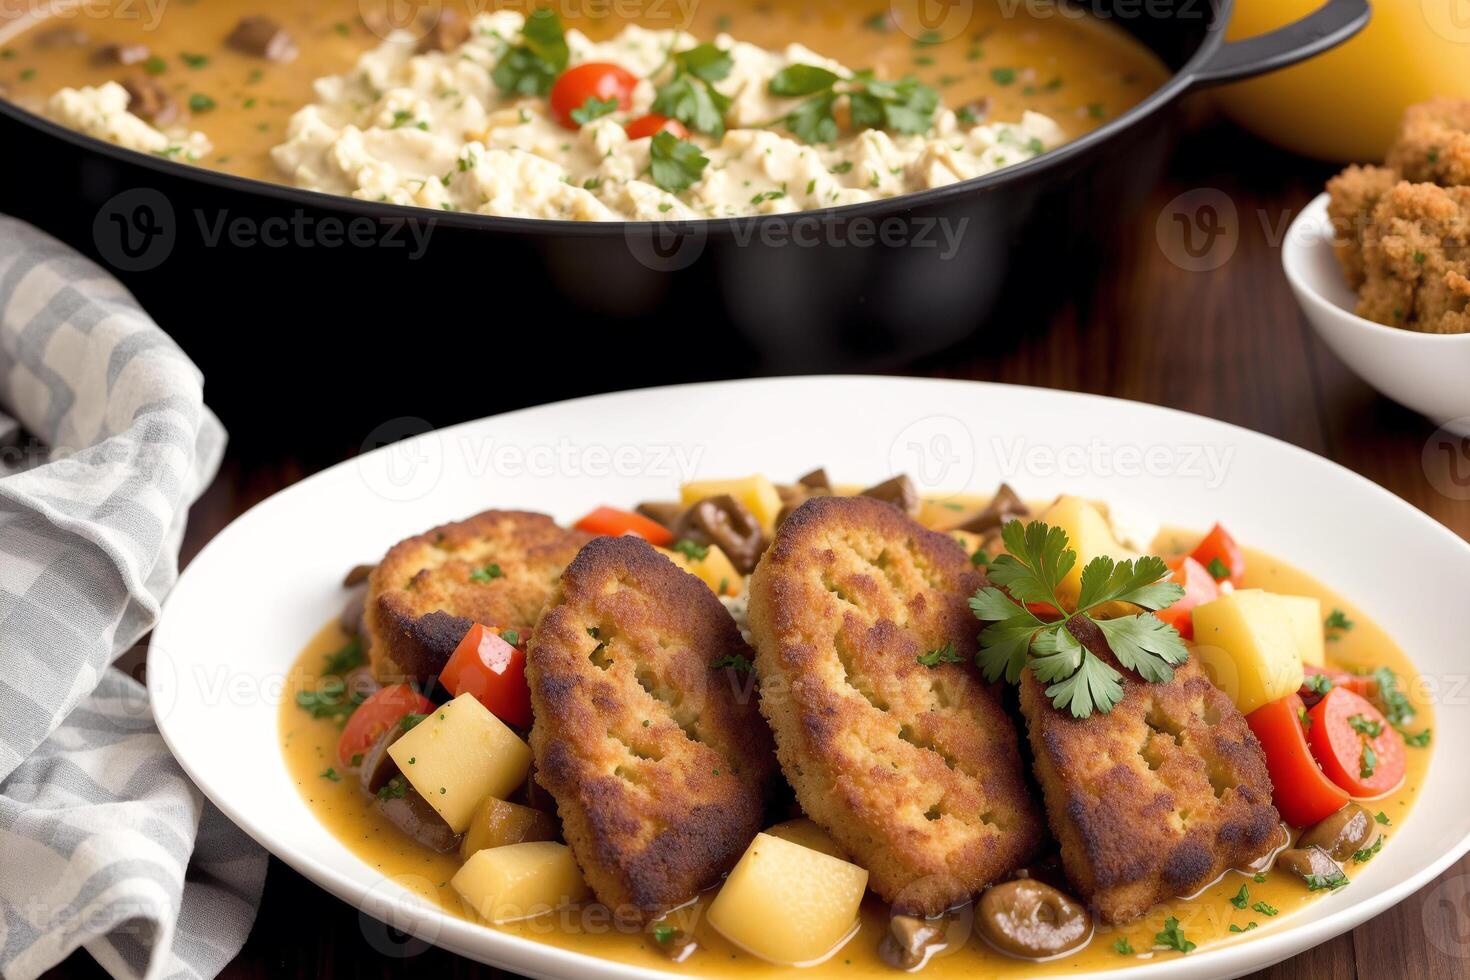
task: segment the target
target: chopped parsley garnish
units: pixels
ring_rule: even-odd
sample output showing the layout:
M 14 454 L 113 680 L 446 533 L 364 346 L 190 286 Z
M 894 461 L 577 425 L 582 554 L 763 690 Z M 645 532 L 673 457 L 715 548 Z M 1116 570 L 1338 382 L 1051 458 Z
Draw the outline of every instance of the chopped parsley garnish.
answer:
M 1381 851 L 1385 839 L 1381 833 L 1370 846 L 1358 850 L 1352 855 L 1354 862 L 1360 864 L 1365 863 Z
M 726 655 L 714 661 L 711 666 L 715 669 L 731 669 L 738 673 L 749 673 L 754 669 L 750 659 L 743 654 L 737 654 Z
M 706 42 L 688 50 L 673 54 L 671 60 L 674 67 L 673 77 L 656 90 L 652 112 L 678 120 L 691 130 L 705 133 L 717 138 L 723 135 L 725 128 L 724 118 L 730 107 L 731 99 L 714 88 L 714 83 L 726 78 L 734 65 L 728 52 Z
M 1257 928 L 1257 922 L 1253 921 L 1249 921 L 1244 928 L 1233 923 L 1229 927 L 1229 931 L 1232 933 L 1243 933 Z
M 405 797 L 408 789 L 408 783 L 402 775 L 395 775 L 377 791 L 377 797 L 381 800 L 401 799 Z
M 472 571 L 469 577 L 469 581 L 480 583 L 486 582 L 503 577 L 503 572 L 497 563 L 490 563 L 483 567 Z
M 672 547 L 675 552 L 682 554 L 692 560 L 701 561 L 708 557 L 709 547 L 687 538 L 681 538 L 675 542 Z
M 1267 881 L 1267 874 L 1264 872 L 1258 872 L 1252 876 L 1255 883 L 1262 884 Z
M 593 96 L 589 96 L 583 104 L 570 112 L 571 119 L 580 125 L 584 125 L 596 119 L 616 111 L 619 107 L 619 100 L 615 98 L 600 100 Z
M 1342 871 L 1338 870 L 1326 875 L 1307 875 L 1304 879 L 1309 891 L 1330 890 L 1336 890 L 1350 883 L 1349 879 Z
M 1387 826 L 1391 824 L 1391 820 L 1384 811 L 1379 811 L 1375 816 L 1375 821 L 1381 825 Z
M 209 62 L 209 58 L 207 55 L 184 52 L 180 54 L 181 61 L 191 69 L 199 69 L 205 67 Z
M 839 127 L 835 110 L 839 98 L 845 97 L 848 101 L 851 124 L 855 129 L 883 129 L 906 134 L 919 134 L 930 130 L 939 101 L 937 91 L 910 76 L 895 82 L 879 80 L 870 69 L 843 76 L 822 67 L 805 64 L 792 64 L 780 71 L 769 81 L 768 90 L 772 95 L 805 99 L 778 120 L 799 139 L 808 143 L 827 143 L 837 140 Z
M 1049 622 L 1039 618 L 1026 604 L 1034 603 L 1065 609 L 1056 591 L 1077 561 L 1064 530 L 1035 521 L 1025 526 L 1015 519 L 1001 529 L 1007 552 L 990 563 L 987 573 L 996 586 L 981 589 L 969 601 L 976 618 L 989 623 L 980 633 L 978 662 L 987 680 L 1017 683 L 1024 667 L 1048 687 L 1045 692 L 1055 707 L 1081 719 L 1097 711 L 1106 714 L 1122 699 L 1122 675 L 1081 643 L 1071 624 L 1083 619 L 1097 629 L 1118 662 L 1150 683 L 1172 680 L 1174 667 L 1187 659 L 1188 651 L 1177 630 L 1152 613 L 1167 607 L 1184 595 L 1181 585 L 1166 581 L 1172 573 L 1161 558 L 1153 556 L 1119 562 L 1099 555 L 1083 569 L 1076 611 L 1068 619 Z M 1095 609 L 1111 602 L 1131 603 L 1151 611 L 1112 619 L 1093 617 Z
M 1370 737 L 1378 737 L 1382 732 L 1382 723 L 1367 718 L 1360 714 L 1353 714 L 1347 719 L 1349 724 L 1356 733 Z
M 167 62 L 162 56 L 154 55 L 148 58 L 144 61 L 142 66 L 146 73 L 152 76 L 158 76 L 164 74 L 167 70 Z
M 979 568 L 983 568 L 989 565 L 994 558 L 982 547 L 971 554 L 970 559 L 972 565 Z
M 1421 748 L 1425 747 L 1430 743 L 1431 735 L 1431 729 L 1426 729 L 1417 733 L 1407 733 L 1400 730 L 1402 736 L 1406 745 L 1410 747 Z
M 329 767 L 319 775 L 323 778 L 333 782 L 341 782 L 341 777 L 333 767 Z
M 1377 686 L 1378 700 L 1385 716 L 1390 723 L 1396 727 L 1400 727 L 1412 719 L 1415 714 L 1412 704 L 1400 688 L 1397 674 L 1388 667 L 1380 667 L 1371 674 Z
M 1087 107 L 1087 111 L 1090 118 L 1097 120 L 1105 119 L 1107 113 L 1105 107 L 1100 103 L 1090 103 Z
M 501 91 L 510 94 L 544 96 L 549 93 L 556 79 L 568 65 L 570 54 L 561 20 L 555 11 L 546 7 L 538 7 L 527 16 L 522 30 L 521 43 L 508 47 L 491 73 L 492 80 Z
M 1249 901 L 1249 893 L 1247 885 L 1242 885 L 1236 895 L 1230 899 L 1230 903 L 1238 909 L 1244 909 L 1248 907 Z
M 652 137 L 650 148 L 650 172 L 655 184 L 667 192 L 676 193 L 685 190 L 700 179 L 709 161 L 695 144 L 678 138 L 666 130 L 661 130 Z
M 503 629 L 500 633 L 501 638 L 511 645 L 519 645 L 521 637 L 518 630 L 507 630 Z
M 217 103 L 213 98 L 203 93 L 194 93 L 189 96 L 188 102 L 188 106 L 191 112 L 199 113 L 209 111 L 217 107 Z
M 343 646 L 325 657 L 325 664 L 322 670 L 323 675 L 343 676 L 366 662 L 361 642 L 358 638 L 352 638 Z
M 1333 688 L 1333 682 L 1327 674 L 1310 674 L 1304 679 L 1303 687 L 1316 695 L 1324 696 Z
M 1156 934 L 1155 939 L 1156 944 L 1185 953 L 1190 952 L 1196 948 L 1196 944 L 1186 938 L 1180 929 L 1178 919 L 1170 915 L 1165 921 L 1164 930 Z
M 1126 937 L 1119 937 L 1113 944 L 1113 948 L 1119 955 L 1132 955 L 1136 952 Z
M 1251 905 L 1252 910 L 1268 917 L 1272 917 L 1278 914 L 1279 910 L 1275 907 L 1263 901 L 1258 901 Z
M 352 714 L 365 698 L 361 692 L 347 693 L 345 684 L 339 678 L 327 677 L 316 690 L 297 692 L 295 699 L 298 706 L 310 713 L 313 718 L 328 718 L 342 723 Z
M 1378 760 L 1376 754 L 1371 745 L 1365 742 L 1362 749 L 1360 772 L 1360 778 L 1364 779 L 1368 779 L 1372 777 L 1375 771 Z
M 1017 73 L 1015 69 L 1007 67 L 999 67 L 991 69 L 990 74 L 991 79 L 998 85 L 1007 86 L 1013 84 L 1017 77 Z
M 1355 624 L 1340 608 L 1334 608 L 1324 621 L 1324 626 L 1329 634 L 1329 639 L 1337 639 L 1332 633 L 1349 631 L 1354 628 Z
M 934 667 L 944 663 L 961 663 L 964 659 L 957 651 L 953 642 L 941 647 L 916 656 L 917 661 L 921 666 Z
M 404 715 L 399 722 L 402 731 L 406 732 L 411 730 L 426 718 L 427 714 L 412 713 Z
M 1213 578 L 1217 581 L 1221 581 L 1229 578 L 1231 574 L 1231 569 L 1223 560 L 1216 556 L 1207 564 L 1207 569 Z
M 679 932 L 675 927 L 668 925 L 658 925 L 653 927 L 652 934 L 655 941 L 662 945 L 666 945 L 670 943 Z

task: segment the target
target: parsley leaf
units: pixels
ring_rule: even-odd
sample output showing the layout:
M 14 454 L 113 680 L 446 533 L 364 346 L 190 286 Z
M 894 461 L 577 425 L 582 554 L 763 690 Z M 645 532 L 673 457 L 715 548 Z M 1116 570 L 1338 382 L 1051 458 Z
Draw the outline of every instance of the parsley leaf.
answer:
M 667 945 L 674 939 L 678 932 L 676 928 L 667 924 L 654 926 L 652 930 L 652 934 L 655 941 L 662 945 Z
M 1155 935 L 1155 944 L 1174 949 L 1182 953 L 1188 953 L 1196 948 L 1196 944 L 1186 938 L 1180 929 L 1178 919 L 1170 915 L 1165 921 L 1164 930 Z
M 500 633 L 501 638 L 513 646 L 518 645 L 521 639 L 519 631 L 511 629 L 502 629 Z
M 1371 745 L 1365 742 L 1362 749 L 1360 772 L 1360 778 L 1364 779 L 1368 779 L 1372 777 L 1376 769 L 1377 761 L 1377 757 Z
M 1382 723 L 1367 718 L 1360 714 L 1353 714 L 1347 719 L 1351 728 L 1359 734 L 1371 737 L 1378 737 L 1382 731 Z
M 1327 674 L 1308 674 L 1303 683 L 1303 687 L 1309 691 L 1323 697 L 1333 688 L 1333 682 Z
M 364 664 L 366 660 L 360 639 L 353 637 L 343 647 L 326 656 L 322 674 L 327 675 L 341 676 Z
M 718 48 L 714 43 L 706 42 L 693 48 L 673 54 L 674 63 L 680 71 L 708 83 L 720 81 L 728 76 L 733 67 L 733 60 L 728 51 Z
M 501 91 L 510 94 L 545 96 L 549 93 L 556 79 L 567 66 L 570 54 L 561 20 L 554 10 L 545 7 L 533 10 L 526 18 L 522 31 L 521 43 L 507 49 L 491 73 L 492 80 Z
M 1232 923 L 1229 927 L 1229 931 L 1232 933 L 1243 933 L 1257 928 L 1257 923 L 1254 921 L 1249 921 L 1244 928 Z
M 709 553 L 709 547 L 698 543 L 688 538 L 682 538 L 673 543 L 672 550 L 696 561 L 705 559 Z
M 1377 698 L 1385 716 L 1392 725 L 1399 727 L 1412 719 L 1415 714 L 1412 704 L 1400 688 L 1397 674 L 1388 667 L 1381 667 L 1371 674 L 1377 686 Z
M 401 775 L 395 775 L 377 791 L 377 797 L 381 800 L 402 799 L 407 795 L 408 785 L 406 779 Z
M 1279 913 L 1279 909 L 1263 901 L 1258 901 L 1251 906 L 1252 910 L 1269 917 L 1275 916 Z
M 339 678 L 327 677 L 316 690 L 298 691 L 295 696 L 296 704 L 315 718 L 327 718 L 343 723 L 352 714 L 365 698 L 361 692 L 347 693 L 345 684 Z
M 940 648 L 918 655 L 916 659 L 921 666 L 934 667 L 944 663 L 960 663 L 965 659 L 957 652 L 953 641 Z
M 1113 948 L 1119 955 L 1131 955 L 1136 952 L 1126 937 L 1119 937 L 1113 944 Z
M 792 64 L 781 70 L 767 83 L 770 94 L 781 97 L 809 97 L 778 120 L 800 139 L 808 143 L 831 142 L 837 138 L 839 130 L 835 109 L 838 98 L 844 96 L 848 99 L 852 127 L 856 129 L 881 129 L 908 134 L 925 133 L 932 127 L 934 113 L 939 103 L 938 91 L 911 76 L 895 81 L 879 80 L 871 70 L 860 71 L 846 77 L 823 67 L 806 64 Z
M 604 100 L 598 99 L 594 96 L 589 96 L 581 106 L 572 110 L 569 114 L 572 120 L 580 125 L 584 125 L 596 119 L 609 114 L 617 110 L 620 104 L 618 98 L 611 98 Z
M 1171 570 L 1156 556 L 1121 562 L 1104 557 L 1094 558 L 1082 571 L 1077 610 L 1065 619 L 1046 621 L 1033 612 L 1029 603 L 1062 610 L 1056 591 L 1077 562 L 1064 531 L 1039 522 L 1010 521 L 1001 529 L 1006 552 L 989 562 L 988 575 L 995 585 L 978 591 L 968 602 L 977 618 L 989 624 L 980 632 L 977 662 L 987 680 L 1015 683 L 1028 665 L 1039 681 L 1050 685 L 1045 692 L 1058 710 L 1070 710 L 1074 717 L 1085 718 L 1095 710 L 1106 713 L 1122 698 L 1122 675 L 1083 644 L 1075 630 L 1090 622 L 1120 665 L 1149 682 L 1169 681 L 1174 667 L 1187 659 L 1187 649 L 1177 631 L 1149 611 L 1111 619 L 1094 618 L 1095 609 L 1110 602 L 1127 602 L 1153 610 L 1165 608 L 1182 597 L 1183 589 L 1167 580 Z
M 1218 556 L 1211 559 L 1207 566 L 1207 570 L 1215 580 L 1220 581 L 1230 578 L 1231 572 L 1230 567 L 1222 560 Z
M 320 777 L 333 782 L 341 782 L 341 775 L 337 773 L 334 767 L 329 767 L 321 773 Z
M 731 669 L 738 673 L 749 673 L 754 669 L 751 661 L 743 654 L 736 653 L 724 656 L 714 661 L 711 665 L 713 669 Z
M 1309 891 L 1328 890 L 1336 890 L 1350 883 L 1350 879 L 1339 869 L 1327 875 L 1306 875 L 1305 881 Z
M 773 95 L 789 97 L 797 97 L 811 95 L 830 89 L 840 80 L 840 76 L 830 70 L 816 66 L 793 63 L 775 74 L 768 84 L 768 90 Z
M 1375 816 L 1375 821 L 1380 824 L 1386 826 L 1391 825 L 1391 820 L 1384 811 L 1379 811 Z
M 471 572 L 469 576 L 469 581 L 479 583 L 487 582 L 498 578 L 503 577 L 503 572 L 498 563 L 491 563 L 481 568 L 477 569 Z
M 1324 621 L 1325 629 L 1329 631 L 1350 631 L 1355 625 L 1354 621 L 1350 620 L 1341 609 L 1334 608 Z
M 652 108 L 653 113 L 676 119 L 691 129 L 717 138 L 723 135 L 725 129 L 724 116 L 730 105 L 729 98 L 693 76 L 680 75 L 657 90 Z
M 1384 841 L 1384 836 L 1379 834 L 1372 845 L 1355 851 L 1352 857 L 1355 863 L 1365 863 L 1381 851 Z
M 702 154 L 698 146 L 686 140 L 679 139 L 664 129 L 652 137 L 650 151 L 650 168 L 654 183 L 666 192 L 677 193 L 686 189 L 701 178 L 710 160 Z
M 1406 745 L 1410 747 L 1422 748 L 1427 746 L 1430 742 L 1431 736 L 1431 729 L 1426 729 L 1420 732 L 1411 734 L 1404 732 L 1400 729 L 1400 733 L 1403 738 Z
M 796 138 L 807 143 L 830 143 L 838 138 L 839 130 L 834 111 L 837 95 L 829 90 L 799 104 L 784 117 L 783 122 Z
M 1248 907 L 1249 901 L 1249 893 L 1247 885 L 1242 885 L 1238 893 L 1234 897 L 1230 899 L 1230 903 L 1237 909 L 1244 909 Z

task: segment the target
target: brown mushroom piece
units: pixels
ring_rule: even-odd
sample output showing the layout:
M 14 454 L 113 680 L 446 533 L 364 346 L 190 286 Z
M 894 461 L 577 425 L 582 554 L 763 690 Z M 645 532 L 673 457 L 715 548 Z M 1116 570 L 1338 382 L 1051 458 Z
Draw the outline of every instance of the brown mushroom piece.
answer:
M 1297 843 L 1298 848 L 1314 847 L 1318 848 L 1336 861 L 1345 861 L 1358 851 L 1368 847 L 1377 835 L 1374 819 L 1367 809 L 1356 803 L 1350 802 L 1335 813 L 1327 817 L 1302 833 Z
M 895 912 L 890 917 L 889 931 L 880 942 L 878 953 L 880 959 L 890 966 L 905 971 L 915 970 L 925 965 L 934 952 L 945 947 L 948 943 L 945 919 L 933 919 Z
M 104 45 L 94 52 L 91 61 L 95 66 L 129 65 L 140 64 L 150 57 L 150 49 L 146 44 L 136 43 L 117 43 Z
M 916 516 L 921 509 L 922 501 L 912 480 L 906 475 L 899 475 L 861 491 L 860 496 L 882 500 L 892 504 L 911 516 Z
M 178 104 L 159 82 L 151 78 L 134 75 L 125 78 L 121 83 L 129 96 L 128 111 L 148 121 L 156 126 L 165 126 L 178 117 Z
M 683 962 L 696 952 L 699 947 L 696 939 L 682 929 L 665 923 L 655 923 L 649 930 L 653 940 L 652 947 L 675 963 Z
M 684 512 L 685 508 L 682 503 L 667 501 L 647 501 L 637 505 L 635 511 L 639 514 L 652 520 L 669 529 L 673 529 Z
M 418 52 L 437 51 L 443 52 L 456 49 L 468 39 L 470 34 L 469 24 L 452 10 L 445 9 L 439 11 L 427 28 L 426 32 L 419 42 L 417 48 Z
M 1275 866 L 1295 875 L 1306 883 L 1311 879 L 1330 879 L 1343 875 L 1341 868 L 1326 851 L 1316 846 L 1290 848 L 1282 851 L 1277 857 Z
M 460 838 L 426 800 L 409 785 L 401 795 L 380 796 L 374 804 L 396 827 L 421 845 L 440 853 L 449 853 L 458 849 Z
M 1058 889 L 1038 880 L 1029 878 L 1009 881 L 986 890 L 979 902 L 977 920 L 981 934 L 991 945 L 1006 954 L 1026 959 L 1040 960 L 1063 954 L 1085 945 L 1091 937 L 1092 924 L 1086 908 Z
M 40 31 L 34 37 L 35 47 L 42 49 L 53 49 L 65 47 L 79 47 L 84 46 L 88 43 L 89 37 L 85 31 L 73 26 L 62 24 Z
M 280 24 L 269 18 L 257 15 L 243 17 L 225 40 L 226 46 L 241 53 L 274 62 L 287 62 L 293 60 L 298 52 L 295 42 Z
M 817 491 L 829 494 L 833 492 L 833 487 L 824 467 L 819 467 L 798 478 L 797 483 L 810 491 Z
M 388 728 L 364 754 L 360 764 L 359 777 L 361 787 L 367 794 L 375 794 L 395 776 L 399 773 L 399 768 L 389 754 L 387 749 L 406 731 L 401 724 L 394 724 Z
M 1029 517 L 1029 508 L 1009 484 L 1002 483 L 986 507 L 976 515 L 953 529 L 973 533 L 983 534 L 999 527 L 1013 519 Z
M 731 495 L 720 495 L 701 500 L 689 508 L 672 529 L 677 539 L 687 539 L 701 545 L 713 544 L 719 547 L 742 574 L 749 574 L 758 562 L 763 549 L 762 529 L 753 514 Z

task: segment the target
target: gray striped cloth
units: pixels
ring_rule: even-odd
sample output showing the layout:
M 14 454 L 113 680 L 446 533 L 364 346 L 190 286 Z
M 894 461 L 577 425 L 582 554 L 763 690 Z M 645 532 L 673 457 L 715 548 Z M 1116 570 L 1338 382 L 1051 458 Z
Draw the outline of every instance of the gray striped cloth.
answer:
M 28 980 L 84 947 L 113 977 L 213 977 L 238 953 L 253 922 L 265 876 L 266 855 L 193 787 L 158 735 L 142 686 L 109 664 L 153 628 L 163 597 L 174 583 L 187 510 L 217 471 L 225 439 L 223 428 L 202 402 L 202 375 L 117 282 L 94 264 L 33 228 L 0 215 L 0 805 L 0 972 L 9 980 Z

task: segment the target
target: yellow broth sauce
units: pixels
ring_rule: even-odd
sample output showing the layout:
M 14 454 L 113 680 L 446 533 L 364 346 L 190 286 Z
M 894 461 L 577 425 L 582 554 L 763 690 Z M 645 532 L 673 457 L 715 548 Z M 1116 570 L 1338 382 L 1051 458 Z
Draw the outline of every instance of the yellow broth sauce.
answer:
M 1231 871 L 1195 896 L 1163 903 L 1140 920 L 1116 928 L 1098 923 L 1089 945 L 1070 955 L 1042 963 L 1013 959 L 989 947 L 962 915 L 951 933 L 956 942 L 933 957 L 923 969 L 925 977 L 954 978 L 1060 975 L 1120 968 L 1189 955 L 1155 945 L 1155 938 L 1171 916 L 1199 951 L 1241 941 L 1277 928 L 1326 892 L 1311 892 L 1292 874 L 1272 869 L 1260 882 L 1248 871 Z M 323 826 L 374 870 L 453 915 L 474 921 L 475 914 L 448 883 L 460 864 L 457 856 L 433 854 L 410 839 L 383 817 L 360 789 L 354 773 L 341 773 L 335 752 L 340 730 L 335 721 L 312 718 L 288 697 L 280 709 L 280 736 L 288 772 L 307 806 Z M 615 926 L 605 908 L 594 903 L 492 928 L 575 952 L 642 967 L 725 977 L 796 977 L 804 969 L 772 965 L 727 943 L 704 919 L 713 891 L 670 916 L 668 922 L 694 936 L 700 948 L 680 965 L 663 955 L 649 934 Z M 1319 598 L 1325 610 L 1342 609 L 1356 625 L 1328 644 L 1328 666 L 1365 670 L 1385 666 L 1395 670 L 1418 712 L 1412 730 L 1433 727 L 1433 716 L 1412 663 L 1393 641 L 1358 608 L 1295 568 L 1248 548 L 1245 586 Z M 864 903 L 858 933 L 819 969 L 857 977 L 891 977 L 897 972 L 878 955 L 880 943 L 888 930 L 888 907 L 871 895 Z M 1400 831 L 1426 777 L 1431 748 L 1408 748 L 1406 779 L 1395 792 L 1363 804 L 1390 821 L 1377 827 L 1387 839 Z M 316 689 L 326 658 L 350 639 L 333 623 L 311 640 L 292 666 L 287 692 Z M 1157 537 L 1153 549 L 1166 556 L 1187 551 L 1200 537 L 1199 533 L 1169 530 Z M 1249 893 L 1246 909 L 1232 905 L 1243 884 Z M 1391 838 L 1373 860 L 1392 860 Z M 1350 880 L 1361 866 L 1349 861 L 1343 867 Z M 980 498 L 952 498 L 967 508 Z M 930 505 L 952 515 L 944 502 Z
M 207 133 L 215 149 L 199 164 L 245 177 L 282 180 L 268 153 L 283 139 L 290 115 L 313 99 L 312 84 L 316 78 L 346 71 L 386 33 L 386 25 L 412 23 L 406 12 L 438 9 L 383 0 L 82 0 L 55 4 L 51 17 L 0 13 L 0 94 L 36 111 L 61 87 L 94 86 L 144 72 L 164 85 L 182 111 L 175 125 Z M 567 0 L 552 5 L 568 23 L 598 40 L 610 37 L 631 21 L 655 29 L 680 28 L 706 39 L 721 33 L 774 50 L 796 42 L 855 69 L 870 68 L 890 79 L 912 74 L 938 90 L 945 104 L 994 120 L 1014 121 L 1030 109 L 1055 119 L 1069 139 L 1083 135 L 1140 102 L 1166 80 L 1169 73 L 1151 53 L 1116 26 L 1085 16 L 1034 17 L 996 2 L 981 2 L 964 18 L 947 17 L 927 27 L 918 15 L 919 3 L 854 0 Z M 243 15 L 264 15 L 287 29 L 300 51 L 293 61 L 277 63 L 226 48 L 223 42 Z M 94 54 L 107 44 L 146 44 L 151 60 L 128 66 L 95 64 Z M 535 3 L 452 0 L 443 6 L 471 15 L 496 9 L 530 10 Z

